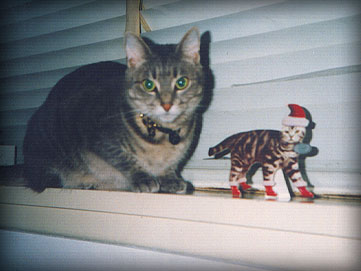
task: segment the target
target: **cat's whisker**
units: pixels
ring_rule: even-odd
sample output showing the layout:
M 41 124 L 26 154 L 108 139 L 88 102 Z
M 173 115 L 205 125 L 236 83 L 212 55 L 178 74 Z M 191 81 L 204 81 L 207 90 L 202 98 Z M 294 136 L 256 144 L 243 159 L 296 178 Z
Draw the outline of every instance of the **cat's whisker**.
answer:
M 129 110 L 131 111 L 123 112 L 119 112 L 115 114 L 111 115 L 107 115 L 104 119 L 104 120 L 108 120 L 114 118 L 120 117 L 124 117 L 125 119 L 129 119 L 133 117 L 134 113 L 138 114 L 138 111 L 136 110 Z

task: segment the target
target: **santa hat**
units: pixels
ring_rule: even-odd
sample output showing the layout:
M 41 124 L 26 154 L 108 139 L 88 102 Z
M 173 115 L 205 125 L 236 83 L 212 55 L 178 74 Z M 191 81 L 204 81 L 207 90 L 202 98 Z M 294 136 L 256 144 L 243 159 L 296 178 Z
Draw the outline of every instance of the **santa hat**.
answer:
M 306 119 L 306 115 L 302 107 L 296 104 L 289 104 L 288 107 L 290 108 L 291 112 L 289 115 L 282 120 L 282 124 L 286 126 L 298 126 L 305 127 L 309 124 L 309 120 Z

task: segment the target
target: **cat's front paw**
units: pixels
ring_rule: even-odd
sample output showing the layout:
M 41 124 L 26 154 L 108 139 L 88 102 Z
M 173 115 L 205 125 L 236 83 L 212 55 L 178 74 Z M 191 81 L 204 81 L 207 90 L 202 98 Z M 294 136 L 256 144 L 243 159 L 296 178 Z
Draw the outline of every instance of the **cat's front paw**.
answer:
M 131 190 L 134 192 L 159 192 L 160 188 L 160 184 L 159 183 L 156 179 L 151 177 L 146 174 L 135 174 L 137 175 L 133 176 L 133 180 Z
M 194 189 L 193 185 L 189 182 L 182 180 L 184 179 L 174 178 L 165 178 L 160 180 L 160 192 L 167 193 L 172 193 L 191 194 L 194 190 Z

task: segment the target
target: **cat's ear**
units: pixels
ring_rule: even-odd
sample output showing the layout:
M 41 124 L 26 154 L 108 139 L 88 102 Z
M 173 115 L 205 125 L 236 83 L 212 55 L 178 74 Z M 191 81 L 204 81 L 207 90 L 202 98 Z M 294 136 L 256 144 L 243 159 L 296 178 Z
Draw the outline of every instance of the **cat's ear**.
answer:
M 125 48 L 127 59 L 127 64 L 129 68 L 137 67 L 143 63 L 146 59 L 147 55 L 151 52 L 149 48 L 142 39 L 133 33 L 129 32 L 125 32 Z
M 198 28 L 194 27 L 192 27 L 184 36 L 180 42 L 177 47 L 177 51 L 181 53 L 184 59 L 191 62 L 195 64 L 198 64 L 200 60 L 200 56 L 199 52 L 200 48 L 200 34 Z

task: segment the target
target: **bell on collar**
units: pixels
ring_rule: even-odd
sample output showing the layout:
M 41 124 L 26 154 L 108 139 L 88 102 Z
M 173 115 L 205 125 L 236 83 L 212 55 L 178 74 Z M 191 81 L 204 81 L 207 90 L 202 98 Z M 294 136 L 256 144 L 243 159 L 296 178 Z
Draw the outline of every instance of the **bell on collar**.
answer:
M 177 145 L 180 141 L 181 139 L 179 135 L 180 129 L 177 131 L 167 128 L 165 128 L 157 124 L 149 118 L 144 116 L 144 114 L 139 114 L 139 116 L 142 120 L 143 124 L 147 127 L 148 135 L 148 136 L 152 138 L 155 137 L 156 133 L 156 130 L 160 130 L 159 131 L 169 135 L 169 142 L 174 145 Z
M 169 142 L 174 145 L 178 144 L 180 141 L 180 137 L 177 131 L 171 131 L 169 134 Z

